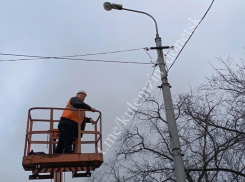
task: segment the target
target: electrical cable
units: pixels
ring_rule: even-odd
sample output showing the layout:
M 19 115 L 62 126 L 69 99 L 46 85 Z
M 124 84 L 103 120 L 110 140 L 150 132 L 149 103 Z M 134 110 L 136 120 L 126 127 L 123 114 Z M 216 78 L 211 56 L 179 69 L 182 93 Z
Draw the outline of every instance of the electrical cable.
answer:
M 119 53 L 131 51 L 142 50 L 142 49 L 146 51 L 149 49 L 147 48 L 139 48 L 137 49 L 132 49 L 120 51 L 107 52 L 91 54 L 76 55 L 68 56 L 62 56 L 56 57 L 58 56 L 53 57 L 43 56 L 25 55 L 21 54 L 14 54 L 0 53 L 0 55 L 6 56 L 10 56 L 23 57 L 34 58 L 32 59 L 26 59 L 24 58 L 18 59 L 0 60 L 0 61 L 4 62 L 19 61 L 38 60 L 39 59 L 54 59 L 67 60 L 84 61 L 98 62 L 113 63 L 130 64 L 155 64 L 151 62 L 151 63 L 134 62 L 126 61 L 114 61 L 106 60 L 94 59 L 90 59 L 72 58 L 69 57 L 73 57 L 86 56 L 97 55 L 106 54 Z M 150 58 L 152 57 L 146 52 Z
M 175 63 L 179 56 L 182 51 L 186 45 L 189 41 L 192 36 L 197 28 L 206 16 L 209 11 L 211 8 L 215 0 L 212 0 L 212 1 L 209 7 L 205 13 L 202 18 L 194 29 L 189 37 L 183 46 L 173 62 L 170 66 L 166 74 L 168 73 Z
M 158 62 L 159 58 L 159 55 L 156 62 L 157 63 L 155 63 L 153 71 L 151 75 L 148 83 L 146 87 L 146 90 L 148 90 L 148 87 L 152 77 L 155 71 L 157 64 L 158 66 L 159 60 Z
M 147 48 L 144 49 L 146 53 L 150 58 L 152 63 L 153 63 L 152 60 L 152 58 L 150 54 L 148 53 L 149 49 Z
M 98 53 L 86 54 L 80 55 L 66 56 L 62 56 L 65 57 L 74 57 L 87 56 L 100 55 L 111 54 L 120 53 L 134 51 L 140 50 L 144 49 L 144 50 L 148 48 L 135 48 L 137 49 L 133 49 L 118 51 L 106 52 Z
M 107 60 L 93 59 L 89 59 L 71 58 L 55 57 L 43 57 L 43 58 L 27 59 L 21 59 L 5 60 L 0 60 L 0 62 L 6 62 L 23 61 L 33 60 L 48 59 L 52 59 L 50 58 L 54 59 L 63 60 L 80 61 L 95 62 L 114 63 L 129 64 L 140 64 L 144 65 L 153 64 L 153 63 L 140 62 L 126 61 L 115 61 Z
M 98 55 L 107 54 L 109 54 L 120 53 L 132 51 L 142 50 L 146 50 L 149 48 L 144 47 L 146 48 L 138 48 L 125 50 L 117 51 L 104 52 L 98 53 L 89 53 L 80 55 L 76 55 L 62 56 L 55 56 L 55 57 L 56 58 L 60 57 L 58 58 L 74 57 L 90 56 Z M 25 57 L 40 58 L 54 58 L 54 57 L 45 56 L 46 57 L 42 56 L 35 56 L 31 55 L 19 54 L 3 53 L 0 53 L 0 55 L 9 56 L 16 56 Z

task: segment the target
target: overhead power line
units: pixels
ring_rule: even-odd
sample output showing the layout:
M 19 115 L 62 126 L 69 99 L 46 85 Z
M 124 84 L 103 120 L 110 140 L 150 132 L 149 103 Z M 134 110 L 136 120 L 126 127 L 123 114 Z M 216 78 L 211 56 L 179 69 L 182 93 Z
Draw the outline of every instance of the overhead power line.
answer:
M 135 49 L 124 50 L 118 51 L 106 52 L 98 53 L 86 54 L 80 55 L 66 56 L 63 57 L 73 57 L 88 56 L 101 55 L 110 54 L 121 53 L 135 51 L 141 50 L 145 50 L 148 48 L 137 48 Z
M 34 55 L 16 54 L 4 53 L 0 53 L 0 55 L 5 56 L 23 57 L 25 58 L 16 59 L 0 60 L 1 61 L 9 62 L 18 61 L 38 60 L 41 59 L 53 59 L 66 60 L 83 61 L 98 62 L 111 63 L 130 64 L 144 64 L 142 65 L 150 64 L 154 64 L 152 63 L 147 63 L 128 61 L 116 61 L 96 59 L 91 59 L 75 58 L 72 57 L 76 57 L 91 56 L 100 55 L 111 54 L 127 52 L 132 51 L 142 50 L 146 50 L 148 48 L 138 48 L 136 49 L 132 49 L 119 51 L 105 52 L 97 53 L 93 53 L 78 55 L 60 56 L 38 56 Z
M 7 56 L 25 57 L 38 58 L 42 59 L 44 58 L 46 59 L 59 58 L 76 57 L 90 56 L 99 55 L 111 54 L 120 53 L 134 51 L 141 50 L 145 50 L 148 48 L 135 48 L 137 49 L 132 49 L 117 51 L 104 52 L 96 53 L 90 53 L 78 55 L 74 55 L 62 56 L 40 56 L 32 55 L 18 54 L 4 53 L 0 53 L 0 55 Z
M 76 58 L 78 59 L 74 58 L 66 58 L 58 57 L 46 58 L 44 57 L 42 58 L 26 59 L 22 58 L 24 59 L 20 59 L 4 60 L 0 60 L 2 62 L 7 62 L 22 61 L 34 60 L 47 59 L 55 59 L 66 60 L 81 61 L 96 62 L 112 63 L 130 64 L 138 64 L 147 65 L 152 64 L 154 63 L 138 62 L 122 61 L 105 60 L 93 59 L 84 59 Z
M 170 66 L 167 72 L 168 73 L 175 63 L 182 51 L 191 38 L 197 28 L 201 23 L 204 19 L 211 8 L 215 0 L 212 0 L 212 1 L 209 7 L 205 13 L 200 21 L 194 29 L 189 37 L 183 46 L 173 62 Z M 168 52 L 167 55 L 169 52 L 168 50 Z

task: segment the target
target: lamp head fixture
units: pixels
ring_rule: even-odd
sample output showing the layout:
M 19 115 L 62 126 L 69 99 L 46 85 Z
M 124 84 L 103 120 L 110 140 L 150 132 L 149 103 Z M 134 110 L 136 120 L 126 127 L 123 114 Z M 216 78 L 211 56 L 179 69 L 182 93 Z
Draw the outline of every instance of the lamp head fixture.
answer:
M 105 10 L 108 11 L 113 10 L 111 9 L 122 10 L 123 6 L 120 4 L 116 4 L 108 2 L 105 2 L 103 5 Z

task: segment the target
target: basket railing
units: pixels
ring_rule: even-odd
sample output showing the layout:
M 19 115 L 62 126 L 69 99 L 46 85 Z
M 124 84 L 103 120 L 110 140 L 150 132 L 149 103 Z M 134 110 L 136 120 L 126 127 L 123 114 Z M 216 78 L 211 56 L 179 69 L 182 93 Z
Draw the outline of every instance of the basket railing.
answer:
M 62 108 L 44 107 L 33 107 L 35 108 L 30 108 L 28 112 L 27 125 L 25 141 L 24 154 L 24 156 L 27 156 L 31 151 L 32 144 L 47 144 L 49 149 L 48 152 L 49 154 L 53 154 L 55 149 L 55 145 L 59 142 L 57 140 L 57 136 L 55 137 L 54 138 L 54 134 L 58 135 L 59 133 L 58 129 L 54 127 L 54 123 L 56 123 L 60 121 L 61 120 L 55 120 L 54 117 L 54 111 L 58 111 L 69 110 L 78 112 L 78 135 L 77 139 L 73 142 L 75 149 L 74 153 L 81 153 L 81 145 L 86 144 L 94 144 L 95 149 L 95 153 L 96 153 L 100 152 L 98 150 L 102 151 L 102 116 L 100 111 L 95 111 L 95 113 L 100 113 L 95 121 L 94 126 L 92 131 L 82 131 L 81 129 L 81 125 L 83 121 L 81 121 L 81 117 L 82 111 L 89 112 L 93 112 L 88 110 L 82 109 Z M 37 111 L 44 110 L 49 110 L 50 112 L 49 116 L 50 115 L 49 119 L 44 119 L 32 118 L 32 111 L 34 111 L 35 110 L 39 110 Z M 39 130 L 33 130 L 33 126 L 34 122 L 49 122 L 49 129 L 47 130 L 37 131 Z M 32 136 L 36 134 L 48 134 L 49 136 L 49 140 L 43 141 L 45 140 L 34 140 L 33 141 Z M 94 140 L 87 141 L 85 140 L 82 141 L 81 134 L 90 134 L 94 135 Z

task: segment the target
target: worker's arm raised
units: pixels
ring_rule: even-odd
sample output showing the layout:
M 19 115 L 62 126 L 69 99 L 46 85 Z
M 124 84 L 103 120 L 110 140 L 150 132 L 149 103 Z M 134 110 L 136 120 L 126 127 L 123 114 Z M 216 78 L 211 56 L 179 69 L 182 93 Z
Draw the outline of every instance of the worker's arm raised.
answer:
M 89 105 L 85 103 L 80 99 L 77 97 L 72 97 L 70 100 L 71 105 L 76 108 L 78 108 L 92 110 L 92 109 Z
M 94 112 L 99 111 L 97 109 L 93 108 L 91 108 L 91 111 Z

